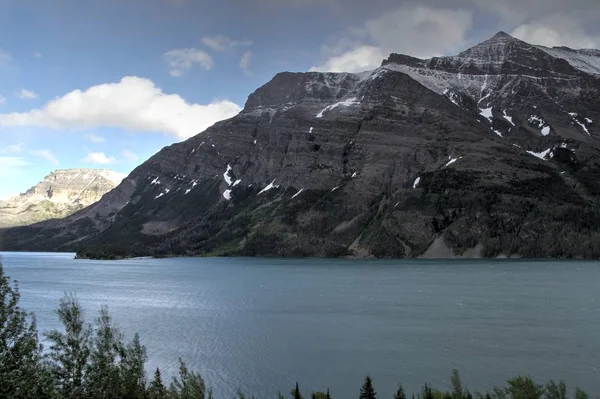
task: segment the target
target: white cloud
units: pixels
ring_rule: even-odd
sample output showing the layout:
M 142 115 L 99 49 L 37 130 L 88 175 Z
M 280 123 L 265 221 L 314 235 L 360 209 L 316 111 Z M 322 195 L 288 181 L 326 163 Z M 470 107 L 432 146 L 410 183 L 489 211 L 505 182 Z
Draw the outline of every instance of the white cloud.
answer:
M 580 24 L 562 15 L 554 15 L 542 19 L 518 26 L 512 33 L 513 36 L 525 41 L 529 43 L 542 45 L 550 47 L 557 46 L 565 46 L 573 48 L 595 48 L 600 47 L 600 36 L 591 36 L 586 34 Z
M 227 36 L 219 35 L 215 36 L 207 36 L 202 38 L 203 44 L 209 47 L 215 51 L 226 51 L 231 50 L 236 47 L 245 46 L 251 46 L 253 41 L 247 40 L 233 40 Z
M 39 52 L 34 52 L 33 55 L 34 58 L 42 58 L 42 54 Z
M 347 43 L 353 41 L 346 38 L 342 39 L 331 55 L 331 49 L 325 49 L 327 58 L 324 63 L 310 69 L 320 71 L 329 70 L 353 72 L 372 69 L 380 65 L 381 61 L 392 52 L 402 53 L 422 58 L 427 58 L 454 52 L 462 48 L 466 43 L 467 34 L 472 26 L 473 14 L 471 10 L 434 8 L 426 6 L 405 5 L 393 11 L 386 12 L 378 18 L 368 20 L 360 29 L 349 30 L 349 36 L 361 39 L 348 49 Z M 339 51 L 346 46 L 346 51 Z
M 0 154 L 17 153 L 21 152 L 24 148 L 25 144 L 23 143 L 18 143 L 16 144 L 8 145 L 8 146 L 1 148 L 0 149 Z
M 323 65 L 312 67 L 309 71 L 330 72 L 352 72 L 352 73 L 375 69 L 380 66 L 381 62 L 387 55 L 378 47 L 364 45 L 346 52 L 341 55 L 330 57 Z
M 20 91 L 15 94 L 21 99 L 35 99 L 39 96 L 36 93 L 30 90 L 25 89 L 21 89 Z
M 245 75 L 249 76 L 253 75 L 250 69 L 250 63 L 254 55 L 251 51 L 246 51 L 243 55 L 240 60 L 240 67 L 243 71 Z
M 139 159 L 138 155 L 133 152 L 129 150 L 126 149 L 121 151 L 121 154 L 125 160 L 131 162 L 135 162 L 139 160 Z
M 120 128 L 131 131 L 155 132 L 172 134 L 180 138 L 187 138 L 205 130 L 216 122 L 236 115 L 242 109 L 236 104 L 227 100 L 216 101 L 206 105 L 190 104 L 177 94 L 166 94 L 150 80 L 131 76 L 123 78 L 119 83 L 110 83 L 93 86 L 84 91 L 75 90 L 51 101 L 41 108 L 19 113 L 0 114 L 0 127 L 15 126 L 34 126 L 58 129 L 78 129 L 107 127 Z
M 105 141 L 105 140 L 103 137 L 95 135 L 90 133 L 91 134 L 86 134 L 85 133 L 84 138 L 93 143 L 101 143 Z
M 0 105 L 2 105 L 6 103 L 6 97 L 5 97 L 1 95 L 0 96 Z
M 82 159 L 82 162 L 90 163 L 95 164 L 107 165 L 111 164 L 116 163 L 117 159 L 112 156 L 108 156 L 103 152 L 92 152 L 87 154 L 85 158 Z
M 193 67 L 194 64 L 198 64 L 207 71 L 214 67 L 214 60 L 206 51 L 194 48 L 184 48 L 182 49 L 174 49 L 169 51 L 164 54 L 164 58 L 170 66 L 170 74 L 175 77 L 180 77 Z
M 14 173 L 18 172 L 23 166 L 27 166 L 28 164 L 24 159 L 20 157 L 4 156 L 0 156 L 0 176 L 14 176 Z
M 41 157 L 52 163 L 56 165 L 60 164 L 59 160 L 58 160 L 51 150 L 46 149 L 43 149 L 39 150 L 31 150 L 30 153 L 35 156 Z
M 11 62 L 12 60 L 12 58 L 9 53 L 6 52 L 1 49 L 0 50 L 0 65 L 7 64 Z

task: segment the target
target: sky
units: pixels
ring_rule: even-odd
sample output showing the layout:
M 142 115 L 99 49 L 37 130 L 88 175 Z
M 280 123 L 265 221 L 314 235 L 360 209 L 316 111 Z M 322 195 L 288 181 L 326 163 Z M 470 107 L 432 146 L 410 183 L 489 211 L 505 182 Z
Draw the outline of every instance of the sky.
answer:
M 281 71 L 310 71 L 355 72 L 374 69 L 393 51 L 423 58 L 455 54 L 503 30 L 530 43 L 578 48 L 600 48 L 600 0 L 218 0 L 0 0 L 0 200 L 25 191 L 55 169 L 78 168 L 108 168 L 127 174 L 163 147 L 198 134 L 217 121 L 234 116 L 242 109 L 248 95 Z

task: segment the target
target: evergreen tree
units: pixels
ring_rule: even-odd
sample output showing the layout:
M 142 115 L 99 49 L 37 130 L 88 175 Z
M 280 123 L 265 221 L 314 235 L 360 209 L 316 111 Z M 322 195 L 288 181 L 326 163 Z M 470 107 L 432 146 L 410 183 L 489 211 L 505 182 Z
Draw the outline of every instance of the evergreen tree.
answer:
M 376 394 L 371 377 L 367 376 L 366 376 L 363 384 L 360 390 L 360 399 L 374 399 L 376 398 Z
M 589 399 L 589 395 L 585 392 L 579 388 L 576 388 L 575 397 L 575 399 Z
M 52 372 L 61 398 L 73 399 L 86 397 L 84 389 L 84 375 L 90 352 L 90 327 L 85 325 L 82 308 L 74 295 L 66 295 L 60 300 L 59 307 L 56 312 L 65 331 L 52 330 L 44 334 L 51 343 L 49 356 L 52 362 Z
M 120 365 L 121 372 L 121 376 L 123 383 L 123 395 L 127 398 L 143 398 L 146 390 L 146 381 L 145 364 L 147 360 L 147 352 L 145 347 L 140 343 L 139 334 L 136 333 L 131 343 L 126 348 L 122 357 Z
M 546 386 L 546 392 L 545 399 L 567 399 L 567 391 L 565 383 L 561 381 L 557 384 L 551 379 Z
M 212 391 L 207 389 L 204 380 L 200 375 L 188 370 L 186 365 L 180 357 L 179 361 L 180 363 L 179 378 L 173 376 L 173 380 L 170 385 L 169 394 L 172 397 L 180 399 L 212 399 Z
M 464 393 L 462 385 L 462 383 L 458 370 L 454 369 L 452 372 L 451 380 L 452 388 L 452 399 L 464 399 Z
M 326 399 L 331 399 L 330 391 L 328 387 L 326 394 Z
M 434 399 L 434 396 L 432 388 L 427 384 L 425 384 L 422 389 L 422 394 L 421 398 L 424 399 Z
M 507 392 L 511 399 L 540 399 L 544 395 L 545 389 L 543 385 L 539 385 L 534 382 L 530 376 L 524 377 L 519 376 L 508 380 L 508 385 Z
M 303 399 L 303 398 L 300 392 L 298 383 L 297 381 L 295 387 L 291 392 L 291 396 L 292 394 L 293 399 Z
M 162 381 L 161 373 L 158 367 L 155 372 L 154 377 L 150 384 L 148 388 L 148 399 L 166 399 L 167 391 Z
M 86 378 L 88 394 L 88 398 L 115 399 L 123 397 L 123 390 L 124 382 L 121 373 L 120 363 L 126 352 L 123 342 L 123 337 L 112 321 L 107 307 L 103 306 L 100 311 L 100 316 L 96 319 L 95 334 L 92 340 L 92 349 L 90 355 L 90 360 L 86 369 Z
M 33 398 L 44 398 L 50 396 L 52 390 L 51 381 L 49 381 L 47 370 L 43 367 L 41 354 L 42 348 L 38 341 L 37 327 L 32 314 L 29 322 L 26 312 L 19 307 L 20 294 L 18 285 L 15 281 L 11 286 L 9 278 L 5 276 L 3 267 L 0 262 L 0 398 L 26 399 Z
M 394 395 L 394 399 L 407 399 L 402 385 L 400 384 L 395 394 Z

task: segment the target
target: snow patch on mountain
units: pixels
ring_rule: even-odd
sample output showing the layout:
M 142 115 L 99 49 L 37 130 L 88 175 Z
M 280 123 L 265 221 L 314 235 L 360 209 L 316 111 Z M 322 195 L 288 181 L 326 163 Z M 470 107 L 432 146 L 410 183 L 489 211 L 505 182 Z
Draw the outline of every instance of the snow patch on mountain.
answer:
M 563 47 L 556 47 L 550 48 L 542 46 L 534 46 L 539 49 L 556 58 L 564 59 L 573 67 L 583 72 L 594 75 L 600 75 L 600 51 L 591 49 L 575 50 Z
M 274 185 L 276 179 L 275 179 L 270 183 L 257 194 L 258 195 L 259 195 L 274 188 L 279 188 L 279 185 Z
M 503 116 L 511 125 L 516 126 L 514 122 L 512 117 L 508 115 L 506 110 L 503 111 Z
M 354 97 L 336 103 L 328 106 L 316 115 L 316 118 L 321 118 L 323 117 L 325 112 L 328 112 L 340 106 L 347 107 L 348 107 L 360 104 L 356 97 Z
M 552 148 L 550 148 L 546 150 L 541 152 L 527 151 L 527 153 L 545 161 L 547 161 L 546 156 L 552 157 Z
M 490 108 L 482 109 L 480 111 L 480 115 L 481 115 L 487 119 L 491 123 L 493 118 L 492 107 L 488 107 Z

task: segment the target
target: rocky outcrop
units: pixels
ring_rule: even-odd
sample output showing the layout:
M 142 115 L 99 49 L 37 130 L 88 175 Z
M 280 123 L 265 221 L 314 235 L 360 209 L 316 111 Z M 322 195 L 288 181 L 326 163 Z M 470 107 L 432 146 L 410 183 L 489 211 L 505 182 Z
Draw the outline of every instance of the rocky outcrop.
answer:
M 100 200 L 104 194 L 108 192 L 118 185 L 125 176 L 110 170 L 94 169 L 68 169 L 66 170 L 57 170 L 51 173 L 40 182 L 24 193 L 4 201 L 0 201 L 0 227 L 20 226 L 27 225 L 50 219 L 64 218 Z
M 166 147 L 135 170 L 99 202 L 63 220 L 0 232 L 0 247 L 7 249 L 75 250 L 85 257 L 161 256 L 174 255 L 323 256 L 427 257 L 453 254 L 457 256 L 600 257 L 600 212 L 597 204 L 600 194 L 600 129 L 599 78 L 575 63 L 501 33 L 493 38 L 456 56 L 424 60 L 394 54 L 377 70 L 361 74 L 305 73 L 281 73 L 251 95 L 240 115 L 217 124 L 189 140 Z M 596 52 L 586 51 L 586 65 L 592 65 Z

